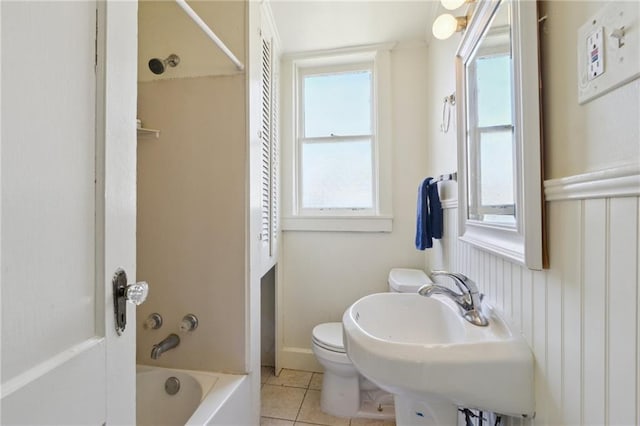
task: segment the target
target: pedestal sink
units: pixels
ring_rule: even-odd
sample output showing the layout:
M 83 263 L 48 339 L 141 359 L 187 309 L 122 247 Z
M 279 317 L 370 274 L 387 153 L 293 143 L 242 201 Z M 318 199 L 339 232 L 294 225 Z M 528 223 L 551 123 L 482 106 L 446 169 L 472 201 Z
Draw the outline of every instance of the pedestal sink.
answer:
M 415 294 L 381 293 L 363 297 L 348 308 L 343 317 L 344 339 L 347 354 L 359 372 L 382 388 L 395 395 L 397 425 L 457 425 L 457 407 L 475 408 L 510 415 L 534 415 L 533 357 L 529 347 L 520 334 L 513 332 L 493 308 L 483 306 L 484 313 L 489 320 L 489 325 L 484 327 L 474 325 L 464 320 L 455 305 L 449 300 L 437 296 L 428 298 Z

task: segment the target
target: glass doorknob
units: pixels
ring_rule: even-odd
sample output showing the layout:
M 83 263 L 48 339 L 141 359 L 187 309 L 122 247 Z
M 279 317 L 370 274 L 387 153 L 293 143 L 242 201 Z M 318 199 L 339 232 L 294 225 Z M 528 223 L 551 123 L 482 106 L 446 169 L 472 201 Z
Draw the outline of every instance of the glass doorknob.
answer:
M 131 303 L 137 306 L 143 303 L 146 299 L 148 295 L 149 289 L 148 283 L 143 281 L 126 286 L 125 295 L 126 300 Z
M 132 284 L 127 284 L 127 276 L 124 270 L 117 269 L 112 280 L 113 290 L 113 297 L 115 321 L 115 328 L 118 335 L 121 335 L 125 330 L 127 319 L 127 313 L 126 302 L 129 302 L 137 306 L 144 302 L 148 296 L 149 288 L 147 282 L 140 282 Z

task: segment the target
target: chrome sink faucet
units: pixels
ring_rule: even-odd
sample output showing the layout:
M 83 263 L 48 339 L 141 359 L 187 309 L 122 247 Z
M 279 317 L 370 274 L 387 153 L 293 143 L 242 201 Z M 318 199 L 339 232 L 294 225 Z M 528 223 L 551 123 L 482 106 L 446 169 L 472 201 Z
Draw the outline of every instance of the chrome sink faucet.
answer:
M 484 326 L 488 325 L 488 319 L 480 312 L 481 304 L 481 296 L 475 283 L 463 274 L 444 271 L 432 271 L 431 276 L 445 276 L 451 278 L 461 293 L 459 294 L 446 287 L 436 284 L 428 284 L 421 287 L 418 291 L 420 295 L 428 297 L 434 294 L 442 294 L 454 301 L 459 308 L 462 316 L 471 323 L 478 326 Z
M 157 344 L 153 346 L 151 353 L 151 358 L 155 360 L 159 358 L 161 354 L 165 352 L 178 346 L 180 342 L 180 337 L 176 334 L 172 333 L 163 340 Z

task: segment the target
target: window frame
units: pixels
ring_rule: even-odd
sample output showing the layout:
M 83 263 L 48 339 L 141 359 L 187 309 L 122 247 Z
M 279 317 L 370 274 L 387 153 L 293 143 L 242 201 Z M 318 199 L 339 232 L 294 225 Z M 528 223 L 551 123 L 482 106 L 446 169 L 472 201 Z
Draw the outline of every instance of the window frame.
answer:
M 396 43 L 382 44 L 330 50 L 287 54 L 283 55 L 281 70 L 282 109 L 281 113 L 282 127 L 282 181 L 282 205 L 281 230 L 285 232 L 296 231 L 361 232 L 391 232 L 393 223 L 392 206 L 392 155 L 391 136 L 392 132 L 391 113 L 391 68 L 390 53 Z M 298 141 L 300 133 L 300 118 L 298 112 L 300 81 L 298 74 L 307 69 L 336 67 L 343 69 L 350 65 L 360 66 L 364 63 L 373 63 L 372 79 L 373 89 L 372 109 L 374 116 L 372 132 L 375 136 L 372 153 L 374 196 L 374 208 L 367 211 L 344 209 L 325 209 L 317 211 L 300 211 L 299 175 L 300 147 Z
M 376 166 L 378 162 L 377 155 L 377 122 L 376 105 L 377 95 L 375 85 L 375 63 L 372 61 L 360 62 L 303 67 L 298 68 L 296 78 L 296 123 L 296 165 L 295 183 L 296 193 L 296 209 L 299 216 L 370 216 L 378 214 L 379 210 L 378 201 L 378 171 Z M 371 152 L 371 200 L 372 204 L 370 208 L 342 207 L 311 208 L 303 206 L 303 187 L 302 183 L 303 175 L 302 164 L 303 146 L 308 143 L 341 143 L 359 140 L 369 140 Z M 363 134 L 342 136 L 338 135 L 306 137 L 305 132 L 305 116 L 304 79 L 309 76 L 335 75 L 351 73 L 361 71 L 369 71 L 371 76 L 370 87 L 371 98 L 370 119 L 371 126 L 369 134 Z

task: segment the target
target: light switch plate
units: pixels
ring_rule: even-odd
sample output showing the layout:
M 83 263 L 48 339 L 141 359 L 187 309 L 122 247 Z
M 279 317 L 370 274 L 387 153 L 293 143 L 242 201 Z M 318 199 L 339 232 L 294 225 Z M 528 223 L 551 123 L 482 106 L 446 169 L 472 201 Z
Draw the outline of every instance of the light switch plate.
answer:
M 578 29 L 577 41 L 578 83 L 578 102 L 583 104 L 631 81 L 640 77 L 640 2 L 624 2 L 610 1 L 601 10 Z

